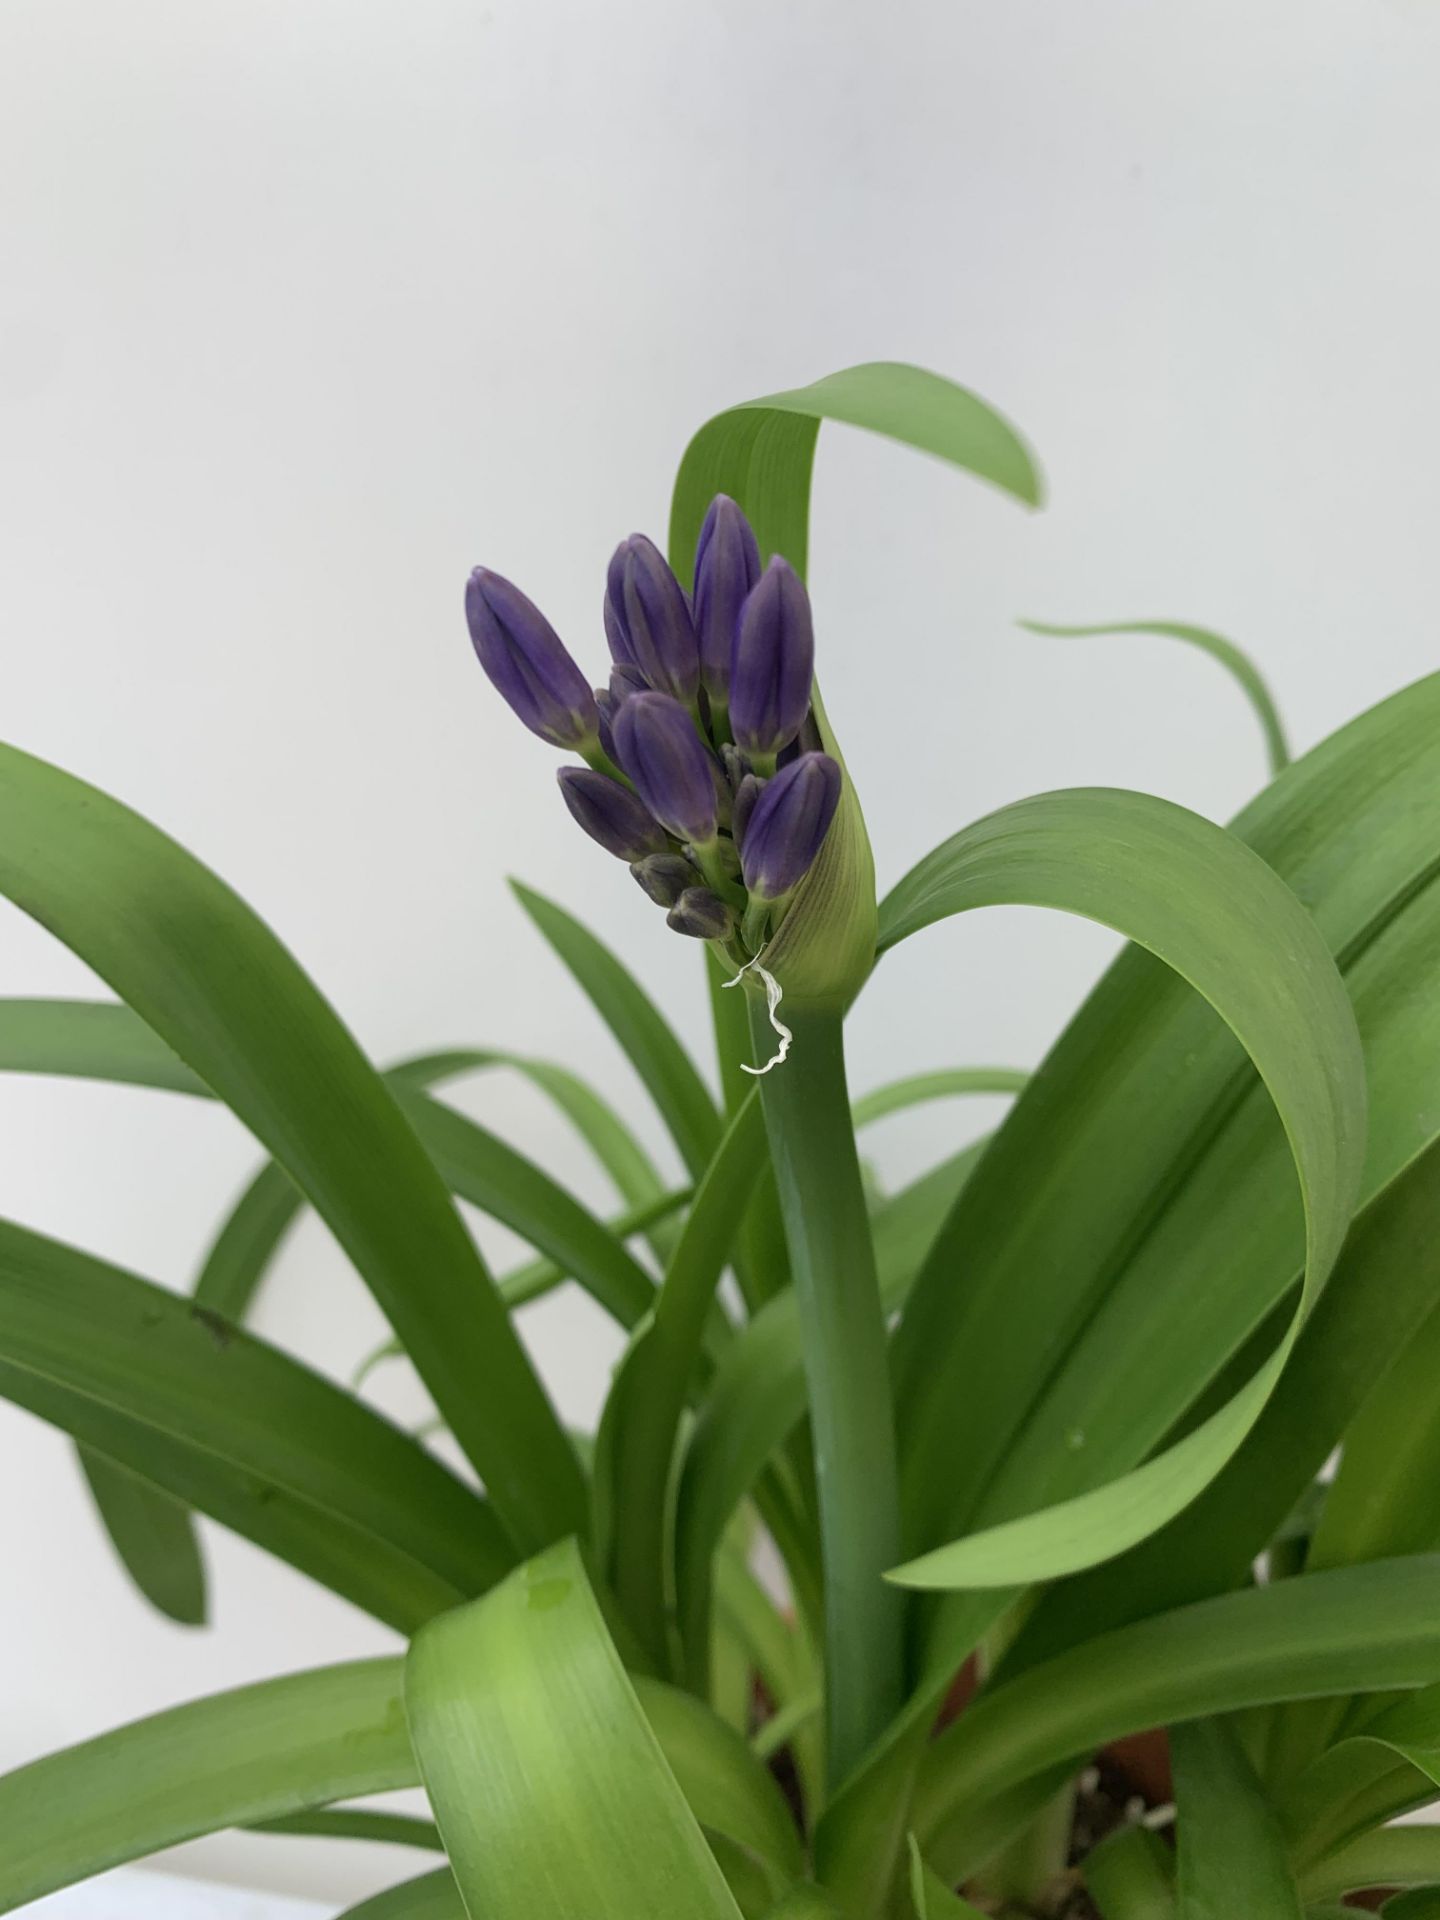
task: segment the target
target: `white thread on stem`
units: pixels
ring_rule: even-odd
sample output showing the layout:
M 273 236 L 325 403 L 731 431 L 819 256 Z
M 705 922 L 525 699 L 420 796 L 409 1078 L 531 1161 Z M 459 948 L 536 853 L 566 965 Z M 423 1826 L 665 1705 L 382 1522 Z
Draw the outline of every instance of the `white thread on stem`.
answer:
M 759 1078 L 786 1060 L 793 1038 L 792 1032 L 777 1016 L 777 1009 L 784 993 L 777 979 L 760 963 L 764 948 L 746 963 L 732 979 L 722 983 L 726 989 L 740 984 L 745 973 L 754 967 L 765 986 L 769 1022 L 780 1040 L 779 1048 L 763 1066 L 755 1067 L 741 1062 L 741 1070 Z

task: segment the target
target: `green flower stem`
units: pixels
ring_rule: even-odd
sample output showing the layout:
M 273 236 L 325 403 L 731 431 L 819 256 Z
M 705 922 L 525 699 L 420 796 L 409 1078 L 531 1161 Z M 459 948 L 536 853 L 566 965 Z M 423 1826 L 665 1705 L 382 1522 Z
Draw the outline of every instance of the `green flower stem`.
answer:
M 898 1711 L 903 1699 L 901 1648 L 903 1597 L 881 1577 L 896 1562 L 899 1545 L 897 1475 L 884 1320 L 846 1088 L 841 1020 L 838 1012 L 786 1008 L 783 1016 L 795 1035 L 787 1063 L 762 1077 L 760 1085 L 801 1323 L 816 1463 L 825 1576 L 827 1761 L 831 1791 L 838 1787 Z M 768 1057 L 774 1040 L 761 1000 L 750 994 L 751 1024 L 758 1058 Z

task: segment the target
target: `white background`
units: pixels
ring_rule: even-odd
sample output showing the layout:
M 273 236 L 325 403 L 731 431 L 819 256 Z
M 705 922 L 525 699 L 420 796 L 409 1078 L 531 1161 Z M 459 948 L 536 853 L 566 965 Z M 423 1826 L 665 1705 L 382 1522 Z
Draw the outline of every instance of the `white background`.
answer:
M 1225 818 L 1261 779 L 1259 734 L 1234 689 L 1201 657 L 1158 641 L 1042 642 L 1013 620 L 1164 616 L 1212 624 L 1252 648 L 1276 684 L 1299 745 L 1437 664 L 1440 11 L 1434 0 L 700 0 L 212 1 L 9 0 L 0 16 L 0 732 L 125 797 L 210 860 L 278 927 L 378 1058 L 445 1043 L 498 1041 L 564 1058 L 594 1076 L 658 1146 L 646 1102 L 503 888 L 511 870 L 556 893 L 618 945 L 676 1019 L 701 1032 L 698 959 L 559 808 L 548 752 L 509 719 L 474 666 L 458 610 L 465 571 L 481 559 L 522 581 L 599 675 L 602 566 L 633 526 L 663 533 L 669 482 L 688 433 L 719 406 L 874 356 L 913 359 L 972 384 L 1024 427 L 1045 463 L 1052 499 L 1037 517 L 943 467 L 838 428 L 821 436 L 813 576 L 824 681 L 888 881 L 950 829 L 1025 791 L 1091 781 L 1133 784 Z M 60 1436 L 0 1408 L 0 1764 L 217 1686 L 389 1645 L 386 1633 L 235 1540 L 211 1534 L 215 1631 L 189 1636 L 149 1616 L 110 1561 Z M 0 1085 L 0 1211 L 181 1285 L 256 1156 L 227 1115 L 163 1097 L 15 1079 Z M 933 1063 L 1034 1062 L 1110 948 L 1092 929 L 1010 913 L 942 929 L 887 963 L 852 1024 L 857 1084 Z M 296 1236 L 259 1311 L 264 1331 L 340 1373 L 378 1334 L 369 1300 L 313 1223 Z M 189 1850 L 195 1870 L 341 1900 L 415 1865 L 402 1856 L 225 1835 Z M 526 1318 L 568 1415 L 592 1418 L 615 1348 L 599 1318 L 567 1297 Z M 584 1157 L 538 1100 L 498 1076 L 466 1093 L 474 1110 L 603 1200 Z M 0 993 L 87 992 L 85 971 L 9 908 L 0 913 Z M 987 1115 L 934 1109 L 875 1138 L 887 1175 L 915 1170 Z M 418 1417 L 421 1395 L 396 1372 L 379 1397 Z

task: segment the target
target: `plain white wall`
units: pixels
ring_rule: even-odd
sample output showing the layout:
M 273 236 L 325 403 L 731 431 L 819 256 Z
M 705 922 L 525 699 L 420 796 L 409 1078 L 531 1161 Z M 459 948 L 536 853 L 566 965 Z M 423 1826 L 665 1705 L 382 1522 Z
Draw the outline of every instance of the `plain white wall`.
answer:
M 0 33 L 0 730 L 150 813 L 224 873 L 284 935 L 379 1059 L 448 1042 L 497 1041 L 562 1057 L 595 1077 L 658 1147 L 644 1097 L 503 888 L 511 870 L 560 895 L 620 948 L 676 1019 L 702 1033 L 698 960 L 558 806 L 548 752 L 510 721 L 474 666 L 458 609 L 466 569 L 481 559 L 522 581 L 599 674 L 601 572 L 612 543 L 636 525 L 663 533 L 669 482 L 688 433 L 723 404 L 875 356 L 946 370 L 999 404 L 1033 439 L 1051 484 L 1042 516 L 871 437 L 825 430 L 816 489 L 813 581 L 826 695 L 860 784 L 886 881 L 958 824 L 1029 790 L 1086 782 L 1132 784 L 1225 818 L 1260 782 L 1259 734 L 1233 688 L 1199 655 L 1157 642 L 1055 643 L 1016 632 L 1016 615 L 1082 620 L 1153 615 L 1211 623 L 1254 649 L 1302 746 L 1440 660 L 1435 624 L 1440 8 L 1425 0 L 725 0 L 209 1 L 7 0 Z M 0 1407 L 0 1764 L 217 1686 L 390 1645 L 388 1634 L 237 1541 L 210 1530 L 216 1629 L 187 1636 L 150 1616 L 110 1561 L 60 1435 Z M 160 1096 L 13 1079 L 0 1085 L 0 1211 L 180 1285 L 257 1156 L 228 1116 Z M 1089 928 L 1009 913 L 941 929 L 888 962 L 852 1023 L 857 1085 L 932 1063 L 1036 1061 L 1112 945 Z M 265 1333 L 340 1373 L 377 1337 L 377 1313 L 313 1222 L 289 1248 L 258 1314 Z M 225 1835 L 186 1851 L 196 1870 L 342 1899 L 415 1865 L 399 1856 Z M 568 1296 L 525 1317 L 568 1414 L 592 1417 L 615 1346 L 599 1317 Z M 466 1093 L 472 1108 L 601 1200 L 605 1191 L 552 1114 L 498 1077 Z M 87 992 L 85 970 L 8 907 L 0 913 L 0 993 Z M 914 1170 L 987 1116 L 956 1109 L 893 1124 L 874 1144 L 887 1174 Z M 424 1399 L 399 1370 L 377 1388 L 388 1408 L 419 1417 Z

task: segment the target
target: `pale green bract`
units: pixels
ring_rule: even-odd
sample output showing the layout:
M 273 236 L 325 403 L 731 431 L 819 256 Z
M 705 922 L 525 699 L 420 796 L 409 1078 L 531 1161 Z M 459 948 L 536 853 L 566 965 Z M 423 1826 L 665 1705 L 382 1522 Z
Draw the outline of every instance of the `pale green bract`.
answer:
M 746 1077 L 773 1038 L 758 980 L 735 991 L 707 955 L 715 1078 L 647 993 L 645 949 L 623 962 L 561 905 L 516 882 L 518 902 L 607 1027 L 669 1140 L 662 1164 L 619 1116 L 627 1093 L 482 1042 L 376 1069 L 278 938 L 201 862 L 118 802 L 15 748 L 0 748 L 0 891 L 71 948 L 117 998 L 0 1001 L 0 1075 L 18 1111 L 31 1074 L 220 1100 L 266 1155 L 180 1297 L 66 1242 L 0 1221 L 0 1394 L 72 1436 L 123 1568 L 162 1613 L 194 1626 L 207 1608 L 196 1513 L 243 1535 L 397 1631 L 409 1652 L 214 1694 L 37 1760 L 0 1779 L 0 1911 L 219 1828 L 409 1846 L 420 1870 L 349 1909 L 348 1920 L 1046 1920 L 1083 1898 L 1102 1920 L 1317 1920 L 1359 1887 L 1396 1889 L 1395 1914 L 1429 1912 L 1440 1877 L 1435 1830 L 1389 1824 L 1440 1793 L 1440 998 L 1440 674 L 1399 693 L 1292 764 L 1271 689 L 1233 643 L 1176 619 L 1035 633 L 1148 633 L 1194 645 L 1234 676 L 1261 720 L 1276 778 L 1228 829 L 1148 795 L 1103 788 L 1037 796 L 973 824 L 934 821 L 935 849 L 879 901 L 861 794 L 895 773 L 848 714 L 848 761 L 816 692 L 815 727 L 846 771 L 837 817 L 763 956 L 795 1043 L 782 1068 Z M 744 508 L 762 551 L 806 570 L 811 471 L 825 420 L 914 446 L 1030 508 L 1043 497 L 1036 463 L 1014 428 L 976 396 L 923 369 L 877 362 L 727 410 L 698 431 L 673 493 L 670 560 L 689 588 L 697 533 L 717 492 Z M 1010 903 L 1086 916 L 1131 942 L 1036 1071 L 958 1064 L 938 1007 L 936 1062 L 852 1097 L 843 1024 L 856 995 L 903 992 L 886 953 L 942 918 Z M 242 1325 L 263 1278 L 287 1286 L 286 1236 L 306 1205 L 329 1227 L 391 1325 L 384 1347 L 314 1371 Z M 529 1299 L 566 1283 L 583 1287 L 630 1336 L 595 1433 L 566 1432 L 515 1325 Z M 615 1193 L 597 1213 L 497 1133 L 493 1070 L 524 1074 L 579 1134 Z M 372 1365 L 388 1355 L 414 1365 L 468 1466 L 458 1473 L 365 1401 Z M 858 1135 L 925 1103 L 932 1164 L 891 1194 L 859 1157 Z M 1170 1727 L 1175 1809 L 1163 1779 L 1089 1768 L 1109 1742 Z M 534 1256 L 494 1280 L 457 1214 L 457 1198 L 506 1224 Z M 475 1071 L 487 1121 L 464 1116 L 436 1089 Z M 362 1803 L 423 1781 L 433 1817 Z M 964 1102 L 979 1094 L 1013 1103 L 978 1140 Z M 946 751 L 921 710 L 909 751 Z

